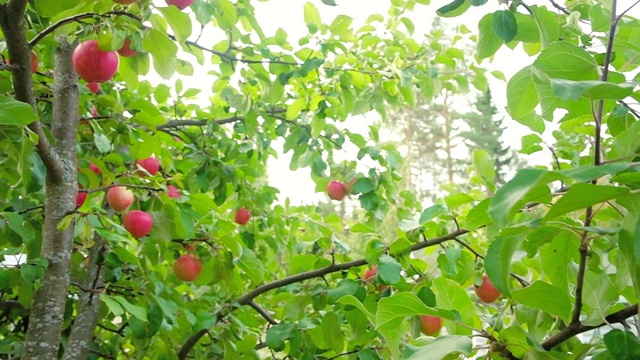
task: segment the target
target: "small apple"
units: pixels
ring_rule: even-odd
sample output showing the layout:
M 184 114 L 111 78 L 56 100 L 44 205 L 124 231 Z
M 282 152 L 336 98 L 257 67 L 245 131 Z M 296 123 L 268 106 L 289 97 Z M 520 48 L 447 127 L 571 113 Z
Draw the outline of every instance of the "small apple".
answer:
M 135 164 L 138 165 L 147 171 L 152 176 L 158 173 L 160 166 L 159 160 L 154 157 L 150 157 L 145 159 L 139 160 L 137 160 Z M 137 173 L 141 176 L 146 176 L 147 174 L 143 171 L 139 170 Z
M 488 303 L 492 303 L 498 299 L 501 294 L 499 290 L 491 283 L 486 273 L 483 277 L 482 284 L 479 286 L 475 286 L 474 290 L 477 295 L 483 302 Z
M 235 214 L 234 219 L 237 224 L 242 225 L 246 224 L 249 220 L 251 216 L 249 211 L 245 208 L 241 208 L 237 210 Z
M 126 5 L 132 4 L 139 1 L 140 0 L 112 0 L 116 3 Z
M 116 186 L 111 188 L 107 192 L 107 202 L 111 208 L 116 211 L 121 212 L 128 208 L 134 201 L 134 195 L 132 191 L 123 186 Z
M 121 56 L 126 57 L 131 57 L 135 56 L 139 53 L 138 52 L 132 49 L 131 46 L 131 42 L 129 38 L 125 38 L 123 46 L 117 51 Z
M 97 94 L 100 90 L 100 83 L 96 82 L 90 82 L 92 83 L 87 83 L 87 87 L 92 93 Z
M 179 190 L 175 186 L 169 185 L 167 187 L 167 193 L 170 198 L 180 198 L 181 195 L 180 194 Z
M 372 282 L 374 277 L 377 275 L 378 267 L 377 265 L 374 265 L 370 268 L 365 269 L 365 270 L 363 274 L 363 278 L 366 283 L 370 283 Z M 387 285 L 379 285 L 377 290 L 381 292 L 384 291 L 389 288 L 388 287 Z
M 81 207 L 85 202 L 87 198 L 87 192 L 81 191 L 80 190 L 77 194 L 76 199 L 76 207 Z
M 346 195 L 347 191 L 346 192 L 345 184 L 339 181 L 333 180 L 331 180 L 326 189 L 327 192 L 329 197 L 334 200 L 339 200 L 337 201 L 343 200 Z
M 138 210 L 132 210 L 125 215 L 123 219 L 123 225 L 126 230 L 135 238 L 140 238 L 146 236 L 150 231 L 152 227 L 153 223 L 153 219 L 151 215 L 145 212 Z
M 95 173 L 95 174 L 99 174 L 100 172 L 100 170 L 95 164 L 91 163 L 89 165 L 89 169 Z
M 81 43 L 75 48 L 72 57 L 73 66 L 75 70 L 82 79 L 89 83 L 100 82 L 104 82 L 109 80 L 114 76 L 118 69 L 119 59 L 116 51 L 103 51 L 98 48 L 98 42 L 94 40 L 89 40 Z
M 37 55 L 33 50 L 31 50 L 30 57 L 31 66 L 31 70 L 32 74 L 37 72 L 38 67 L 39 63 Z M 8 64 L 10 64 L 10 61 L 7 57 L 6 62 Z
M 181 10 L 183 10 L 189 6 L 195 1 L 193 0 L 165 0 L 168 6 L 169 5 L 174 5 L 180 9 Z
M 192 243 L 188 243 L 184 245 L 185 250 L 190 253 L 191 253 L 195 252 L 196 248 L 195 245 L 191 244 Z
M 355 184 L 356 180 L 356 178 L 352 178 L 351 180 L 344 185 L 346 192 L 350 194 L 352 191 L 353 185 Z
M 438 334 L 442 328 L 443 322 L 442 318 L 436 316 L 424 315 L 420 316 L 421 325 L 421 329 L 422 333 L 428 336 L 434 336 Z
M 181 255 L 173 264 L 173 269 L 176 275 L 180 280 L 190 282 L 196 279 L 201 271 L 202 266 L 201 262 L 198 257 L 192 254 Z

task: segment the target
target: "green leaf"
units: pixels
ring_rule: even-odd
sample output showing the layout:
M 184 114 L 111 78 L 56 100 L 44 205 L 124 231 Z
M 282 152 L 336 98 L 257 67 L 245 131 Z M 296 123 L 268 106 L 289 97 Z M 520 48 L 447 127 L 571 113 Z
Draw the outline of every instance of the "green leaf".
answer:
M 490 154 L 486 151 L 482 149 L 474 149 L 472 153 L 472 162 L 474 169 L 476 173 L 480 178 L 482 182 L 491 192 L 495 191 L 495 177 L 496 175 L 495 164 Z
M 138 339 L 145 339 L 150 338 L 157 333 L 164 320 L 164 315 L 160 306 L 154 301 L 150 300 L 146 308 L 148 316 L 148 321 L 144 322 L 135 317 L 131 317 L 129 320 L 129 326 L 132 330 L 134 337 Z
M 560 171 L 558 173 L 577 182 L 586 182 L 594 180 L 607 175 L 614 175 L 626 170 L 630 167 L 630 163 L 610 163 L 597 166 L 593 165 L 577 167 L 568 170 Z
M 329 312 L 325 314 L 322 320 L 322 332 L 326 341 L 329 345 L 331 350 L 332 350 L 336 353 L 342 353 L 344 346 L 344 336 L 340 326 L 340 322 L 337 315 L 333 312 Z
M 367 178 L 362 177 L 357 179 L 352 188 L 352 189 L 351 193 L 356 194 L 360 193 L 362 194 L 366 194 L 372 192 L 376 189 L 375 185 L 371 180 Z
M 118 295 L 113 297 L 113 300 L 117 301 L 126 311 L 135 317 L 142 321 L 147 321 L 147 314 L 146 310 L 142 307 L 134 305 L 129 302 L 123 297 Z
M 611 149 L 608 156 L 610 158 L 624 158 L 630 156 L 636 156 L 640 147 L 640 136 L 637 135 L 640 133 L 640 121 L 636 121 L 628 128 L 617 135 L 613 140 L 610 146 Z
M 401 265 L 392 257 L 386 254 L 385 254 L 380 257 L 378 265 L 378 276 L 383 283 L 388 284 L 395 284 L 400 280 L 401 276 Z
M 0 95 L 0 125 L 9 125 L 24 126 L 38 119 L 38 118 L 33 109 L 29 104 L 16 100 L 12 98 Z
M 173 31 L 173 33 L 179 43 L 185 43 L 188 38 L 191 34 L 192 30 L 192 26 L 190 18 L 188 14 L 182 11 L 175 6 L 169 6 L 165 7 L 156 7 L 162 14 L 164 18 L 167 22 Z
M 290 323 L 282 323 L 272 326 L 267 330 L 266 337 L 265 341 L 268 347 L 276 351 L 281 351 L 285 345 L 284 341 L 292 337 L 299 331 L 295 325 Z
M 436 316 L 451 320 L 455 319 L 454 314 L 450 311 L 431 308 L 425 305 L 415 294 L 408 292 L 401 292 L 386 298 L 380 299 L 376 314 L 376 323 L 377 329 L 397 330 L 405 317 L 417 315 L 429 315 Z
M 351 295 L 355 295 L 359 288 L 361 287 L 359 282 L 349 279 L 344 279 L 339 282 L 337 286 L 333 288 L 328 291 L 328 299 L 329 303 L 335 303 L 344 296 Z
M 428 208 L 424 209 L 420 217 L 419 222 L 422 225 L 438 216 L 443 213 L 447 209 L 443 206 L 438 204 L 431 206 Z
M 493 21 L 493 14 L 491 13 L 486 15 L 480 20 L 478 25 L 479 29 L 479 33 L 478 38 L 476 45 L 476 50 L 479 58 L 483 59 L 494 55 L 504 42 L 501 38 L 497 36 L 493 29 L 492 25 Z
M 513 255 L 518 246 L 523 239 L 517 235 L 512 237 L 498 237 L 490 244 L 484 261 L 486 272 L 492 284 L 503 294 L 508 296 L 511 292 L 510 287 L 510 277 L 509 273 Z
M 20 264 L 20 273 L 23 280 L 28 283 L 34 284 L 40 279 L 44 276 L 45 269 L 41 266 L 36 266 L 29 264 Z
M 530 11 L 532 12 L 539 30 L 542 48 L 546 48 L 550 44 L 559 40 L 559 27 L 557 19 L 557 14 L 548 10 L 544 7 L 533 5 L 529 7 Z
M 458 16 L 464 13 L 471 5 L 470 0 L 454 0 L 446 5 L 439 8 L 436 12 L 438 16 L 445 17 L 453 17 Z
M 492 18 L 492 29 L 495 34 L 505 42 L 509 42 L 514 39 L 518 31 L 518 27 L 515 16 L 512 11 L 505 10 L 495 11 Z
M 310 33 L 315 33 L 320 27 L 322 23 L 321 17 L 319 12 L 315 5 L 307 1 L 304 6 L 304 20 L 308 28 Z
M 625 216 L 621 230 L 619 234 L 619 242 L 620 250 L 626 260 L 634 287 L 636 292 L 636 296 L 640 296 L 640 218 L 638 215 L 637 208 L 636 211 L 630 213 Z
M 614 304 L 618 302 L 619 298 L 618 292 L 611 280 L 606 273 L 601 272 L 597 272 L 587 269 L 585 273 L 583 288 L 583 311 L 588 315 L 585 319 L 580 321 L 585 325 L 590 326 L 596 326 L 606 322 L 605 318 L 609 314 L 609 310 Z
M 462 223 L 462 227 L 470 231 L 474 230 L 486 225 L 492 224 L 493 220 L 489 214 L 488 211 L 492 199 L 488 198 L 483 200 L 472 208 L 467 214 L 464 219 Z
M 437 303 L 439 308 L 445 309 L 458 312 L 461 316 L 460 321 L 468 326 L 464 326 L 447 320 L 453 320 L 444 316 L 446 326 L 450 333 L 461 334 L 471 334 L 471 329 L 468 327 L 476 328 L 480 327 L 481 323 L 474 306 L 465 288 L 453 280 L 442 277 L 438 277 L 433 280 L 433 285 L 435 290 Z
M 542 268 L 552 284 L 566 291 L 569 291 L 569 270 L 573 262 L 577 262 L 579 258 L 579 250 L 580 242 L 578 237 L 574 232 L 568 231 L 562 231 L 554 237 L 551 243 L 544 247 L 539 251 L 541 264 Z
M 35 8 L 39 15 L 46 18 L 55 16 L 68 9 L 72 8 L 78 4 L 78 0 L 36 0 L 35 3 Z
M 256 256 L 254 252 L 249 249 L 244 248 L 242 254 L 242 255 L 238 261 L 238 266 L 244 271 L 246 275 L 252 282 L 257 283 L 261 283 L 264 278 L 264 273 L 265 271 L 263 263 Z
M 572 300 L 568 292 L 550 284 L 540 281 L 536 281 L 524 288 L 511 291 L 511 295 L 514 300 L 525 306 L 541 310 L 560 317 L 566 321 L 570 320 L 572 308 Z
M 548 182 L 556 180 L 562 177 L 557 174 L 540 169 L 523 169 L 517 173 L 513 179 L 499 189 L 491 202 L 489 209 L 489 213 L 500 227 L 505 226 L 515 211 L 519 210 L 519 205 L 523 205 L 526 201 L 526 197 L 533 189 L 541 184 L 545 187 Z
M 176 44 L 172 41 L 163 33 L 155 29 L 148 29 L 145 33 L 143 39 L 143 46 L 153 57 L 153 62 L 155 70 L 162 78 L 167 80 L 170 79 L 176 70 L 177 64 L 177 60 L 176 56 L 178 48 Z
M 128 251 L 125 247 L 119 246 L 115 246 L 112 250 L 118 257 L 123 263 L 127 263 L 132 264 L 139 266 L 140 266 L 139 260 L 137 256 Z
M 629 331 L 623 331 L 615 328 L 604 335 L 604 341 L 613 358 L 617 360 L 635 360 L 640 358 L 640 341 L 636 335 Z
M 507 83 L 507 108 L 511 116 L 515 119 L 523 117 L 533 110 L 538 104 L 538 96 L 532 71 L 530 65 L 518 71 Z
M 472 351 L 472 340 L 467 336 L 460 336 L 453 335 L 449 336 L 439 336 L 427 345 L 419 347 L 407 346 L 403 354 L 402 360 L 421 360 L 425 359 L 434 360 L 439 360 L 449 358 L 448 355 L 454 353 L 458 354 L 469 355 Z
M 321 0 L 323 4 L 330 6 L 337 6 L 336 2 L 333 0 Z
M 364 305 L 358 299 L 351 295 L 346 295 L 338 300 L 338 304 L 339 303 L 346 305 L 351 305 L 355 307 L 361 311 L 367 318 L 371 324 L 376 325 L 376 316 L 364 307 Z
M 636 84 L 625 83 L 617 84 L 595 80 L 587 81 L 576 81 L 560 79 L 551 79 L 551 83 L 554 94 L 564 101 L 569 100 L 576 101 L 583 97 L 595 100 L 605 99 L 610 100 L 621 100 L 632 94 Z
M 111 298 L 113 297 L 103 294 L 100 297 L 100 299 L 109 309 L 115 316 L 119 316 L 123 314 L 124 314 L 124 310 L 120 304 L 116 301 Z
M 214 16 L 217 21 L 220 28 L 224 30 L 233 30 L 235 25 L 238 20 L 236 7 L 231 1 L 227 0 L 217 0 L 217 11 L 214 12 Z
M 553 205 L 544 218 L 544 222 L 561 215 L 607 201 L 629 193 L 629 189 L 625 187 L 596 185 L 588 183 L 579 183 L 571 186 L 567 193 L 565 194 Z
M 543 50 L 534 62 L 533 67 L 538 75 L 544 78 L 544 76 L 551 79 L 582 80 L 596 80 L 599 78 L 598 73 L 598 67 L 597 63 L 591 54 L 578 46 L 566 41 L 559 41 L 551 44 Z

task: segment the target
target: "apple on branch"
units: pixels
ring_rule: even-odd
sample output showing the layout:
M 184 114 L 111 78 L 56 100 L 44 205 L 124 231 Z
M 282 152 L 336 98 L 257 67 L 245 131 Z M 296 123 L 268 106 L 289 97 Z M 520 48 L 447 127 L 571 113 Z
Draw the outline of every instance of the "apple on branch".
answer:
M 180 280 L 189 282 L 193 281 L 197 278 L 201 271 L 202 266 L 201 262 L 198 257 L 192 254 L 183 254 L 174 262 L 173 267 L 174 272 Z
M 246 224 L 249 220 L 251 216 L 249 210 L 248 210 L 244 207 L 237 210 L 234 217 L 234 220 L 237 224 L 242 225 Z
M 149 158 L 138 160 L 134 164 L 141 167 L 149 174 L 153 176 L 157 174 L 160 168 L 160 164 L 158 159 L 154 157 L 149 157 Z M 145 176 L 147 175 L 144 171 L 140 170 L 136 173 L 141 176 Z
M 75 49 L 72 56 L 72 60 L 73 66 L 78 75 L 84 80 L 89 83 L 98 83 L 110 80 L 118 70 L 119 60 L 117 52 L 113 51 L 103 51 L 98 48 L 98 42 L 94 40 L 88 40 L 79 44 Z
M 368 268 L 366 268 L 363 274 L 363 278 L 365 282 L 365 283 L 369 283 L 373 282 L 373 278 L 377 275 L 378 267 L 377 265 L 373 265 L 372 267 Z M 381 292 L 384 291 L 390 287 L 387 285 L 381 285 L 383 284 L 379 285 L 377 289 Z
M 436 336 L 440 331 L 443 325 L 443 319 L 439 317 L 435 316 L 427 315 L 420 315 L 421 328 L 421 332 L 428 336 Z
M 173 5 L 177 7 L 178 9 L 183 10 L 193 4 L 194 0 L 166 0 L 167 5 Z
M 121 212 L 127 209 L 134 201 L 134 195 L 132 191 L 123 186 L 116 186 L 111 188 L 107 192 L 107 202 L 111 208 L 118 212 Z
M 477 295 L 483 302 L 488 303 L 492 303 L 496 301 L 501 295 L 500 291 L 491 283 L 487 275 L 483 274 L 482 282 L 480 286 L 475 286 L 474 289 Z
M 146 236 L 150 231 L 152 227 L 153 223 L 153 219 L 151 215 L 143 211 L 137 210 L 132 210 L 125 215 L 123 219 L 123 225 L 126 230 L 135 238 L 140 238 Z
M 329 197 L 333 200 L 337 200 L 339 201 L 344 199 L 347 193 L 347 191 L 344 183 L 336 180 L 331 180 L 327 186 L 326 190 Z

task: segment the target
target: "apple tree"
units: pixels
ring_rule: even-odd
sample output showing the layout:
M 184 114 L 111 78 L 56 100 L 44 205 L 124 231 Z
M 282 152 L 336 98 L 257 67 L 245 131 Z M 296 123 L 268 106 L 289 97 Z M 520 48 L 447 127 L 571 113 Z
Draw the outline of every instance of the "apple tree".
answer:
M 301 13 L 309 31 L 293 41 L 283 29 L 267 35 L 261 28 L 250 0 L 93 0 L 0 0 L 0 48 L 5 60 L 0 67 L 1 186 L 0 233 L 0 355 L 28 359 L 147 358 L 436 359 L 478 355 L 492 358 L 575 359 L 593 355 L 600 359 L 635 358 L 639 342 L 630 331 L 613 330 L 589 343 L 578 340 L 578 334 L 617 323 L 628 329 L 628 320 L 637 313 L 639 200 L 636 155 L 639 144 L 637 113 L 627 98 L 637 97 L 631 73 L 636 69 L 640 23 L 615 6 L 582 2 L 548 8 L 516 1 L 494 9 L 483 1 L 456 0 L 436 11 L 444 18 L 459 15 L 471 8 L 488 12 L 478 24 L 478 35 L 461 25 L 458 36 L 476 43 L 476 60 L 457 48 L 418 39 L 411 17 L 433 11 L 425 0 L 391 0 L 388 15 L 373 15 L 357 26 L 347 14 L 324 20 L 317 7 L 335 5 L 333 1 L 306 2 Z M 481 151 L 474 152 L 469 182 L 464 190 L 453 187 L 437 204 L 423 209 L 413 192 L 399 189 L 402 154 L 392 146 L 384 145 L 375 126 L 366 135 L 348 129 L 353 116 L 374 111 L 384 115 L 391 108 L 416 104 L 417 94 L 430 101 L 443 92 L 486 91 L 486 71 L 476 62 L 492 56 L 504 45 L 514 49 L 519 45 L 536 59 L 507 82 L 509 115 L 532 130 L 522 137 L 524 153 L 539 152 L 546 123 L 557 123 L 554 167 L 523 169 L 504 185 L 496 189 L 493 159 Z M 278 155 L 278 143 L 292 156 L 291 169 L 308 168 L 315 186 L 309 193 L 329 191 L 332 201 L 354 201 L 366 212 L 366 219 L 348 227 L 364 244 L 362 254 L 351 251 L 343 240 L 347 219 L 276 201 L 279 192 L 266 181 L 267 160 Z M 347 162 L 333 160 L 350 145 L 359 149 Z M 384 228 L 388 216 L 396 218 L 397 229 Z M 456 71 L 464 63 L 468 72 Z

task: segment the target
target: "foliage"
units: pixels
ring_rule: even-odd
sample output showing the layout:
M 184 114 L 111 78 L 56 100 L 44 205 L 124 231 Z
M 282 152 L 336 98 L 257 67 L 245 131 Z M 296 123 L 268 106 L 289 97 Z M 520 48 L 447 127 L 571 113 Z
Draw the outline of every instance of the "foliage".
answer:
M 487 89 L 485 71 L 457 48 L 411 38 L 415 27 L 407 14 L 431 11 L 426 0 L 392 0 L 388 16 L 373 15 L 358 29 L 345 14 L 325 23 L 313 2 L 305 3 L 303 16 L 308 30 L 296 44 L 282 28 L 270 35 L 262 32 L 250 1 L 197 0 L 186 10 L 146 0 L 123 6 L 110 1 L 11 0 L 0 2 L 1 48 L 12 62 L 0 66 L 2 161 L 0 165 L 0 254 L 5 260 L 0 272 L 0 354 L 32 359 L 139 358 L 165 359 L 256 358 L 446 359 L 456 356 L 573 359 L 592 355 L 599 359 L 637 358 L 638 344 L 630 332 L 614 331 L 584 344 L 575 335 L 609 324 L 622 322 L 638 313 L 640 208 L 636 159 L 639 146 L 637 112 L 626 103 L 627 97 L 639 100 L 631 74 L 637 67 L 640 21 L 611 6 L 578 1 L 558 11 L 517 1 L 481 18 L 475 51 L 479 60 L 493 56 L 502 46 L 521 47 L 536 59 L 507 81 L 509 116 L 532 129 L 522 137 L 525 154 L 539 151 L 546 122 L 559 121 L 559 129 L 553 132 L 560 169 L 541 166 L 522 170 L 487 198 L 495 185 L 486 172 L 496 161 L 486 156 L 475 156 L 473 189 L 452 192 L 425 210 L 412 194 L 398 191 L 403 159 L 394 147 L 380 143 L 378 127 L 371 126 L 368 138 L 337 126 L 354 115 L 416 105 L 419 93 L 427 102 L 443 93 Z M 278 190 L 266 184 L 266 160 L 278 154 L 273 146 L 280 138 L 292 156 L 291 168 L 309 167 L 318 192 L 331 180 L 357 178 L 351 193 L 368 216 L 349 228 L 364 242 L 364 258 L 354 258 L 343 241 L 344 229 L 341 217 L 276 202 Z M 94 94 L 74 74 L 70 59 L 74 43 L 95 38 L 103 50 L 119 50 L 127 37 L 139 55 L 121 58 L 117 75 Z M 105 190 L 117 184 L 134 190 L 136 200 L 130 209 L 149 212 L 154 220 L 150 235 L 135 240 L 123 226 L 120 215 L 104 205 Z M 202 271 L 193 283 L 180 281 L 171 270 L 175 259 L 190 251 L 202 261 Z M 455 0 L 435 11 L 444 18 L 467 12 L 496 10 L 486 1 Z M 480 303 L 472 290 L 484 272 L 503 295 L 495 304 Z M 438 339 L 419 337 L 419 314 L 443 317 L 446 329 Z M 135 163 L 152 155 L 160 160 L 161 172 L 151 177 Z M 356 158 L 337 164 L 333 153 L 349 143 L 359 148 Z M 210 79 L 212 89 L 189 88 L 177 75 Z M 251 220 L 244 226 L 232 222 L 236 208 L 250 208 Z M 213 46 L 203 45 L 197 26 L 221 36 Z M 392 208 L 399 225 L 391 238 L 383 220 Z M 377 275 L 367 283 L 360 278 L 364 267 L 377 265 Z M 30 46 L 39 55 L 38 73 L 31 75 Z M 471 335 L 489 345 L 490 356 L 473 344 Z M 89 194 L 85 202 L 76 209 L 77 187 Z M 465 62 L 472 75 L 448 71 Z M 365 174 L 356 169 L 359 160 L 372 163 Z M 179 188 L 180 198 L 169 197 L 168 184 Z M 151 68 L 166 81 L 149 82 Z M 423 254 L 437 257 L 436 263 L 423 260 Z M 209 73 L 195 75 L 202 65 Z

